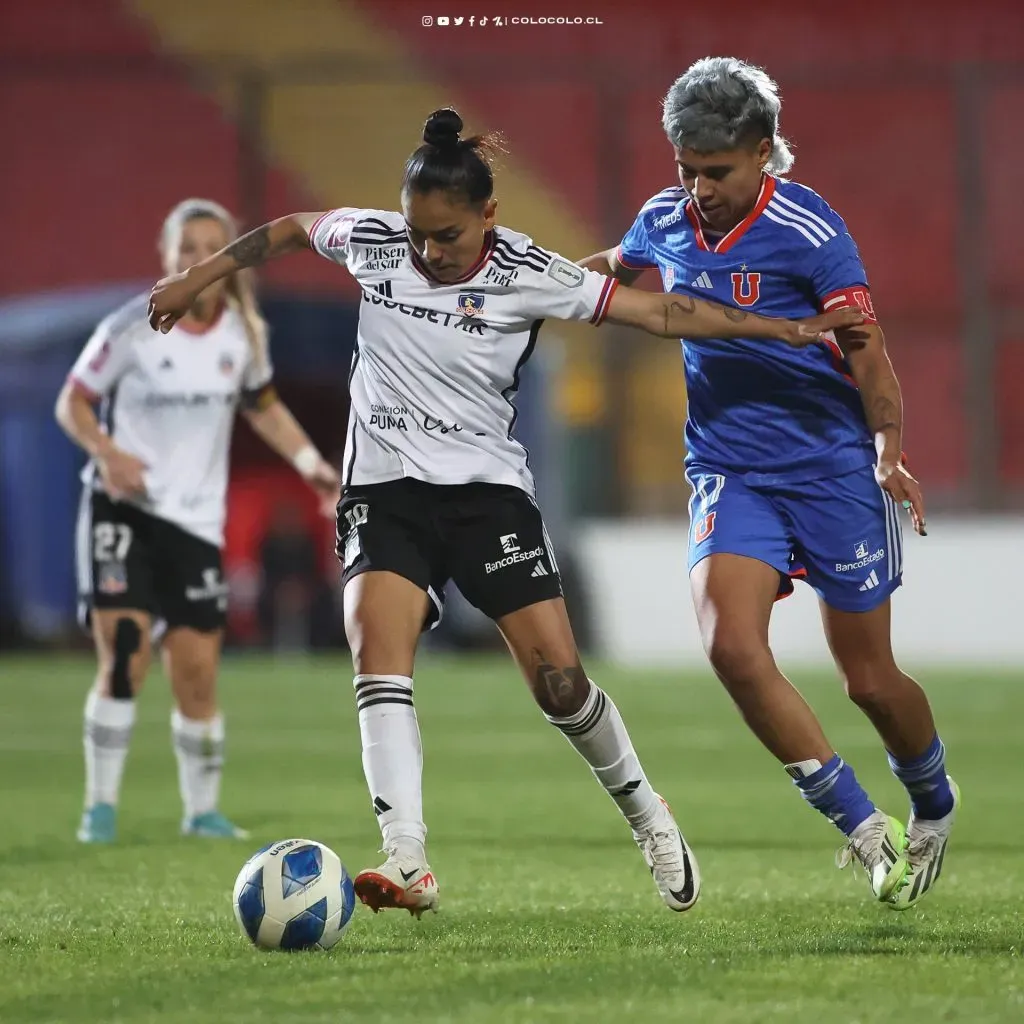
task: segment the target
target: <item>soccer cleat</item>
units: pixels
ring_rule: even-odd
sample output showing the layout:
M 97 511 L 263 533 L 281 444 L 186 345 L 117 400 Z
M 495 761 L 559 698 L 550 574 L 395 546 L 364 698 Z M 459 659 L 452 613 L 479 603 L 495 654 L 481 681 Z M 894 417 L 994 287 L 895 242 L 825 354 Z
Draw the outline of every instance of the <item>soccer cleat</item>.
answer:
M 220 838 L 243 839 L 249 838 L 249 832 L 235 825 L 219 811 L 210 811 L 182 821 L 181 831 L 183 835 L 204 838 Z
M 97 803 L 84 811 L 77 834 L 78 841 L 83 843 L 106 844 L 114 842 L 116 835 L 116 809 L 113 805 L 105 803 Z
M 900 892 L 893 909 L 904 910 L 913 906 L 934 886 L 940 876 L 951 831 L 961 801 L 959 788 L 951 778 L 946 776 L 955 801 L 952 810 L 942 818 L 936 820 L 918 819 L 912 811 L 907 828 L 907 857 L 909 868 L 906 885 Z
M 397 847 L 392 846 L 384 851 L 389 855 L 386 861 L 380 868 L 363 870 L 354 878 L 354 888 L 359 899 L 375 913 L 385 909 L 405 909 L 418 918 L 427 910 L 437 911 L 439 904 L 439 890 L 435 877 L 423 859 L 400 853 Z
M 648 829 L 633 830 L 633 836 L 643 855 L 663 901 L 673 911 L 682 912 L 691 908 L 699 898 L 701 880 L 697 861 L 678 827 L 666 802 L 659 795 L 660 811 Z
M 894 904 L 900 890 L 907 884 L 909 867 L 906 852 L 906 837 L 903 826 L 898 820 L 889 816 L 878 809 L 873 814 L 857 827 L 837 854 L 836 863 L 841 870 L 857 858 L 868 874 L 873 894 L 881 903 Z

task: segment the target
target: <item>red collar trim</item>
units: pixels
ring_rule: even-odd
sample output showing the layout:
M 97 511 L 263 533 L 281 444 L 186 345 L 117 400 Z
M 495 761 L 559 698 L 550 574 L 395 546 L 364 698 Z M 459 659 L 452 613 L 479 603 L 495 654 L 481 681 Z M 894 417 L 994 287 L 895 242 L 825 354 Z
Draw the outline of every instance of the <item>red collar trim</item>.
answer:
M 219 304 L 215 317 L 208 323 L 188 323 L 184 317 L 174 325 L 190 335 L 199 336 L 206 334 L 215 328 L 222 318 L 226 305 L 223 301 Z
M 476 261 L 468 271 L 457 279 L 450 281 L 442 281 L 435 277 L 411 243 L 409 249 L 414 268 L 431 282 L 448 286 L 464 283 L 477 275 L 489 260 L 495 245 L 495 234 L 492 230 L 486 233 L 481 251 Z
M 754 206 L 743 219 L 713 245 L 709 244 L 704 234 L 703 223 L 693 201 L 686 204 L 686 212 L 694 228 L 698 249 L 719 253 L 727 252 L 745 234 L 766 208 L 776 190 L 776 179 L 769 175 L 764 175 L 760 192 Z

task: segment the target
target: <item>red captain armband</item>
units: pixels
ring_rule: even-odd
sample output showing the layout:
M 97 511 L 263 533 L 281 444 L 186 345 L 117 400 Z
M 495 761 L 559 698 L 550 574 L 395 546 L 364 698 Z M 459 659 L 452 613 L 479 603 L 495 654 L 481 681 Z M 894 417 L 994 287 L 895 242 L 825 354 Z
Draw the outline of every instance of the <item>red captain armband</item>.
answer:
M 845 307 L 858 307 L 864 315 L 865 323 L 877 325 L 878 321 L 875 313 L 869 289 L 863 285 L 857 285 L 833 291 L 820 300 L 820 308 L 823 313 Z

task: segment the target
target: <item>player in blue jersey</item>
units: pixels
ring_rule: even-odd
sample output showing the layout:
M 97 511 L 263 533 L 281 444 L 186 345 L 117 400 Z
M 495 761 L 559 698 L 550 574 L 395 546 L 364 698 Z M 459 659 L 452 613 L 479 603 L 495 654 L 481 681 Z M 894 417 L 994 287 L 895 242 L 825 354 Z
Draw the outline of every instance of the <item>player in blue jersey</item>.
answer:
M 631 283 L 644 269 L 658 269 L 666 291 L 712 299 L 768 316 L 805 317 L 817 311 L 857 304 L 865 311 L 866 325 L 841 331 L 835 341 L 798 349 L 747 342 L 682 339 L 688 398 L 686 473 L 692 488 L 689 564 L 692 591 L 707 656 L 750 728 L 783 765 L 807 800 L 848 837 L 838 863 L 862 862 L 876 898 L 898 909 L 915 904 L 939 878 L 959 796 L 945 771 L 944 752 L 925 693 L 895 662 L 890 643 L 890 597 L 902 580 L 901 507 L 909 512 L 917 533 L 926 533 L 921 489 L 902 462 L 902 398 L 874 312 L 863 262 L 843 220 L 813 190 L 782 178 L 794 161 L 778 126 L 780 102 L 775 84 L 763 71 L 734 58 L 706 58 L 694 64 L 673 84 L 664 101 L 663 126 L 673 147 L 681 185 L 665 189 L 645 204 L 619 247 L 590 257 L 581 264 Z M 794 578 L 804 578 L 818 594 L 826 637 L 849 696 L 867 714 L 884 742 L 892 770 L 909 791 L 912 808 L 907 828 L 877 808 L 827 738 L 810 707 L 777 667 L 767 640 L 773 601 L 792 592 Z

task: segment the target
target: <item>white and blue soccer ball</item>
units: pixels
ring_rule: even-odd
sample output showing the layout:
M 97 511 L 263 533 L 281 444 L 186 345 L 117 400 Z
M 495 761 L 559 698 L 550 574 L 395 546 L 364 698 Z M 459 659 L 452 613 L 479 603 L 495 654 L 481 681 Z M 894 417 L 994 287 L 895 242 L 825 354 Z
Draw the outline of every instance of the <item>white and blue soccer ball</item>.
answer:
M 312 840 L 298 838 L 280 841 L 263 848 L 248 860 L 239 873 L 233 890 L 233 904 L 236 918 L 244 935 L 259 948 L 270 950 L 288 950 L 329 949 L 338 942 L 349 923 L 355 906 L 353 882 L 338 856 L 327 846 Z

